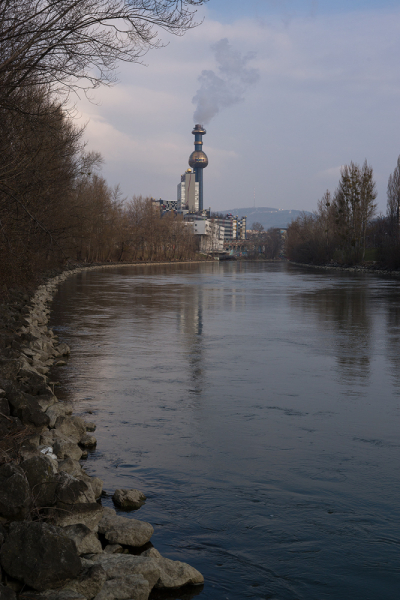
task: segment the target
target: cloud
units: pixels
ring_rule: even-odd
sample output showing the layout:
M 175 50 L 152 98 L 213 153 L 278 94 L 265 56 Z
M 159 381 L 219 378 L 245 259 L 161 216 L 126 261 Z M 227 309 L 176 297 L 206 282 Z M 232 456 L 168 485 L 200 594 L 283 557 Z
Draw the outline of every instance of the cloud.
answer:
M 247 66 L 249 62 L 255 58 L 256 54 L 250 51 L 244 55 L 232 47 L 227 38 L 223 38 L 211 46 L 218 66 L 219 76 L 213 70 L 203 70 L 199 78 L 200 86 L 192 101 L 196 106 L 194 117 L 194 123 L 208 124 L 213 117 L 221 110 L 243 101 L 245 93 L 249 86 L 254 85 L 259 79 L 259 70 Z
M 126 194 L 141 193 L 172 199 L 176 194 L 176 185 L 193 148 L 193 110 L 192 97 L 199 87 L 198 74 L 212 72 L 215 77 L 204 77 L 207 85 L 217 79 L 217 103 L 207 109 L 213 120 L 204 141 L 209 163 L 204 175 L 205 204 L 217 209 L 233 205 L 252 206 L 255 188 L 258 205 L 311 210 L 327 188 L 334 190 L 340 177 L 340 165 L 353 161 L 362 164 L 366 157 L 376 173 L 380 201 L 384 210 L 387 180 L 400 152 L 398 114 L 400 87 L 398 57 L 400 53 L 400 11 L 321 15 L 307 19 L 293 16 L 289 25 L 276 22 L 267 24 L 246 18 L 229 24 L 208 20 L 181 38 L 173 38 L 169 46 L 146 56 L 148 67 L 121 65 L 120 83 L 113 88 L 95 91 L 99 106 L 81 103 L 82 119 L 92 117 L 86 131 L 90 149 L 101 151 L 106 161 L 105 174 L 111 184 L 120 182 Z M 241 88 L 226 96 L 220 91 L 220 80 L 226 84 L 231 79 Z M 259 74 L 257 84 L 244 82 L 248 69 Z

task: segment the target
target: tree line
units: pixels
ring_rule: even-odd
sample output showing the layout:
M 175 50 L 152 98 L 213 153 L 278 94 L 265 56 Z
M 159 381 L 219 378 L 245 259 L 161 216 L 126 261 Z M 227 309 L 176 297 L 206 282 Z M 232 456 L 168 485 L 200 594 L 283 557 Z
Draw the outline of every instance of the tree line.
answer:
M 282 252 L 282 240 L 279 228 L 269 228 L 267 231 L 262 224 L 258 222 L 252 222 L 251 231 L 247 235 L 247 257 L 256 259 L 261 258 L 270 260 L 278 258 Z
M 118 61 L 138 63 L 149 49 L 162 46 L 157 33 L 157 28 L 179 36 L 196 25 L 194 8 L 207 0 L 51 0 L 8 0 L 0 4 L 0 280 L 7 285 L 33 279 L 36 273 L 64 264 L 68 259 L 94 261 L 119 260 L 150 260 L 181 258 L 192 251 L 193 244 L 182 222 L 171 217 L 162 219 L 150 199 L 134 198 L 129 202 L 123 200 L 118 189 L 109 187 L 100 172 L 101 158 L 98 154 L 85 152 L 83 129 L 76 126 L 72 104 L 74 94 L 83 93 L 100 85 L 114 83 Z
M 318 202 L 316 211 L 310 215 L 304 213 L 290 224 L 287 231 L 286 254 L 289 259 L 303 263 L 321 264 L 334 263 L 350 265 L 357 264 L 367 261 L 375 261 L 383 263 L 392 268 L 400 266 L 399 224 L 400 188 L 400 156 L 396 168 L 389 178 L 387 193 L 387 215 L 376 216 L 376 184 L 373 177 L 373 170 L 366 160 L 362 166 L 352 162 L 342 167 L 338 186 L 333 194 L 328 189 Z

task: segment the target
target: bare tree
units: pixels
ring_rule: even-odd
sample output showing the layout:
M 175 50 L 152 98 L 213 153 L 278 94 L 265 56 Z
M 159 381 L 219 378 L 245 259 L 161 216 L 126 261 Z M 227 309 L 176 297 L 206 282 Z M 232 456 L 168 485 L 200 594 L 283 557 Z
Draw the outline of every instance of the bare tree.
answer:
M 391 233 L 398 236 L 400 229 L 400 155 L 398 158 L 396 167 L 391 175 L 389 176 L 387 192 L 387 216 L 389 220 L 391 231 Z
M 44 84 L 61 91 L 79 88 L 91 88 L 103 83 L 113 83 L 117 61 L 140 62 L 144 54 L 151 48 L 157 48 L 163 45 L 158 37 L 157 28 L 179 36 L 197 24 L 194 20 L 195 7 L 203 4 L 208 0 L 1 0 L 0 5 L 0 102 L 11 105 L 11 97 L 16 90 L 33 83 Z

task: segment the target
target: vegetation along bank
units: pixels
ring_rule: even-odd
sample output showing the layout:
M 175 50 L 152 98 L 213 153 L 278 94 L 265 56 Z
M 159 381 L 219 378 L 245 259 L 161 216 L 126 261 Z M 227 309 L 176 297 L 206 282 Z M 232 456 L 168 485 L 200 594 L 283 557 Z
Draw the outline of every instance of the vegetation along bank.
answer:
M 96 446 L 95 424 L 73 415 L 73 405 L 58 399 L 48 375 L 51 366 L 64 360 L 71 350 L 48 328 L 49 305 L 59 283 L 82 269 L 74 269 L 54 277 L 39 287 L 31 297 L 23 291 L 12 292 L 7 303 L 1 305 L 0 406 L 0 600 L 109 600 L 125 598 L 147 600 L 153 590 L 169 590 L 203 583 L 203 576 L 190 565 L 162 557 L 150 542 L 154 530 L 150 523 L 122 516 L 120 511 L 138 509 L 146 498 L 139 490 L 115 490 L 113 501 L 119 511 L 100 505 L 103 483 L 98 477 L 90 477 L 82 467 L 80 460 L 87 454 L 87 448 Z
M 292 222 L 288 227 L 285 248 L 286 255 L 289 260 L 299 263 L 320 265 L 334 264 L 341 266 L 365 265 L 374 268 L 397 270 L 400 266 L 400 156 L 395 168 L 388 181 L 387 194 L 387 214 L 376 216 L 377 207 L 375 201 L 377 196 L 372 167 L 365 161 L 362 167 L 352 162 L 341 169 L 341 175 L 338 186 L 333 195 L 328 189 L 319 202 L 314 214 L 304 214 Z

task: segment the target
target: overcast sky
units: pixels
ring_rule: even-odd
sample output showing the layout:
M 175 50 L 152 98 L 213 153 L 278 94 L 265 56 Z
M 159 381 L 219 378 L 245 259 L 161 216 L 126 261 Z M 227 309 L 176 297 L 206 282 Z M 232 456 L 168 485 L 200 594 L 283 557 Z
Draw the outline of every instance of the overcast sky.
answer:
M 149 53 L 145 58 L 146 66 L 121 64 L 118 73 L 119 82 L 111 88 L 99 88 L 92 93 L 95 104 L 81 99 L 77 104 L 81 121 L 86 123 L 87 149 L 101 152 L 105 160 L 103 174 L 111 186 L 119 183 L 124 196 L 142 195 L 174 200 L 181 173 L 186 170 L 194 139 L 192 135 L 196 98 L 207 132 L 203 142 L 210 163 L 204 172 L 204 206 L 217 210 L 238 207 L 269 206 L 284 209 L 313 210 L 327 188 L 334 192 L 339 179 L 341 166 L 352 161 L 362 164 L 366 158 L 373 168 L 377 184 L 379 212 L 385 213 L 387 180 L 400 154 L 400 6 L 398 0 L 210 0 L 198 13 L 204 22 L 181 38 L 162 34 L 167 47 Z

